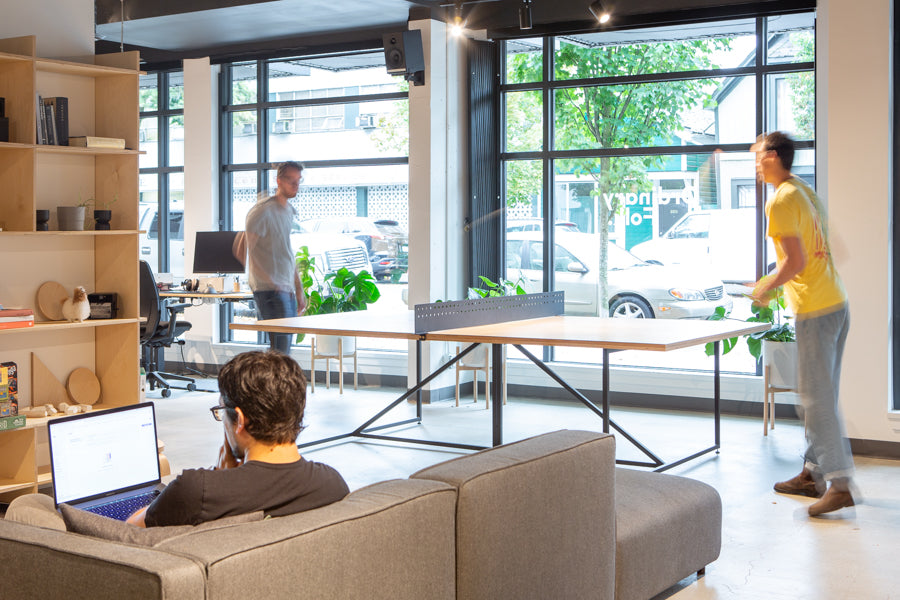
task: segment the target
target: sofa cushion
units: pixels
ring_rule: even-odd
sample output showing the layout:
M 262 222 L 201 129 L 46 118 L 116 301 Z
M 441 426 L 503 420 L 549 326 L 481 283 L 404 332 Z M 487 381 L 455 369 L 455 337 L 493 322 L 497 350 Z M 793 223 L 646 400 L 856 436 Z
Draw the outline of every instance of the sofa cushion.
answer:
M 127 523 L 61 504 L 60 509 L 67 531 L 113 541 L 145 546 L 154 547 L 167 540 L 199 531 L 222 528 L 261 520 L 265 517 L 262 511 L 227 517 L 197 525 L 171 526 L 142 528 Z
M 4 517 L 8 520 L 34 526 L 61 531 L 66 531 L 66 526 L 61 514 L 56 510 L 54 499 L 46 494 L 35 493 L 20 496 L 12 500 Z
M 715 489 L 699 481 L 672 475 L 617 468 L 615 477 L 616 509 L 616 600 L 645 600 L 663 591 L 717 559 L 721 548 L 722 505 L 720 497 Z
M 612 436 L 588 431 L 558 431 L 461 457 L 418 471 L 411 478 L 445 481 L 458 489 L 457 518 L 457 598 L 465 600 L 488 600 L 534 598 L 611 598 L 614 590 L 615 539 L 614 480 L 615 441 Z
M 205 567 L 208 579 L 207 598 L 246 600 L 248 591 L 258 598 L 339 598 L 343 600 L 370 600 L 374 598 L 389 598 L 393 600 L 455 600 L 455 555 L 454 530 L 455 490 L 448 485 L 432 481 L 391 480 L 382 482 L 356 490 L 339 502 L 302 513 L 229 528 L 196 532 L 163 542 L 157 548 L 178 555 L 192 557 Z

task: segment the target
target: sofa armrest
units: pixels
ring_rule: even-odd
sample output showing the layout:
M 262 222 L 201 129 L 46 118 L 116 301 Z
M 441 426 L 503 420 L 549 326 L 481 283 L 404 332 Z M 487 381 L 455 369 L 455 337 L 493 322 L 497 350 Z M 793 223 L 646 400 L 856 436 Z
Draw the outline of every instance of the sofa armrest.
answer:
M 443 481 L 457 488 L 457 597 L 466 600 L 520 598 L 613 598 L 615 563 L 614 437 L 604 434 L 582 431 L 558 431 L 447 461 L 415 473 L 411 478 Z
M 201 565 L 192 559 L 157 550 L 110 542 L 70 533 L 0 519 L 0 562 L 3 566 L 2 597 L 6 600 L 50 600 L 71 598 L 77 596 L 99 600 L 128 598 L 134 600 L 205 599 L 205 576 Z

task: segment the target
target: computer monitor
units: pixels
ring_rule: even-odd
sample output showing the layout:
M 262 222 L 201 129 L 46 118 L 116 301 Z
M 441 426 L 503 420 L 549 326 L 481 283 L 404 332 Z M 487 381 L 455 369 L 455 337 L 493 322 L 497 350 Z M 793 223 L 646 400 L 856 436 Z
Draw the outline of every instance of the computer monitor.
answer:
M 241 263 L 234 255 L 232 250 L 236 236 L 243 232 L 227 231 L 210 231 L 206 232 L 197 232 L 195 241 L 193 270 L 193 274 L 225 274 L 244 273 L 245 269 Z

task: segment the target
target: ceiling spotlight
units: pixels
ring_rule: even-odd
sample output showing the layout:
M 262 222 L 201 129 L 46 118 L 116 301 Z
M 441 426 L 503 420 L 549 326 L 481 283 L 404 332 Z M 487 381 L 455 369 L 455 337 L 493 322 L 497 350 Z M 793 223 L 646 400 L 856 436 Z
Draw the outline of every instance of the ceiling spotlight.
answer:
M 466 21 L 463 16 L 463 9 L 462 2 L 456 2 L 454 6 L 454 14 L 451 27 L 451 33 L 455 36 L 461 36 L 466 25 Z
M 600 24 L 604 24 L 608 22 L 611 17 L 609 9 L 604 4 L 601 0 L 595 0 L 589 7 L 590 11 Z
M 523 0 L 523 4 L 519 8 L 519 21 L 521 30 L 529 30 L 533 27 L 531 4 L 533 0 Z

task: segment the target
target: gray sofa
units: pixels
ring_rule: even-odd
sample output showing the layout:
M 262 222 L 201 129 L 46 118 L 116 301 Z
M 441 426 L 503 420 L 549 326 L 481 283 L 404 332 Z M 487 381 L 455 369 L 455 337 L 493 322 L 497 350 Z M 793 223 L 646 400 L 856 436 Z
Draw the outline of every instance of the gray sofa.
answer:
M 720 549 L 721 506 L 718 494 L 707 485 L 680 477 L 618 469 L 614 465 L 615 440 L 609 435 L 578 431 L 559 431 L 448 461 L 415 473 L 410 479 L 386 481 L 357 490 L 336 504 L 292 516 L 173 532 L 173 536 L 147 546 L 105 540 L 46 527 L 0 519 L 0 564 L 4 564 L 3 598 L 184 599 L 308 598 L 335 599 L 542 599 L 547 598 L 648 599 L 715 560 Z

